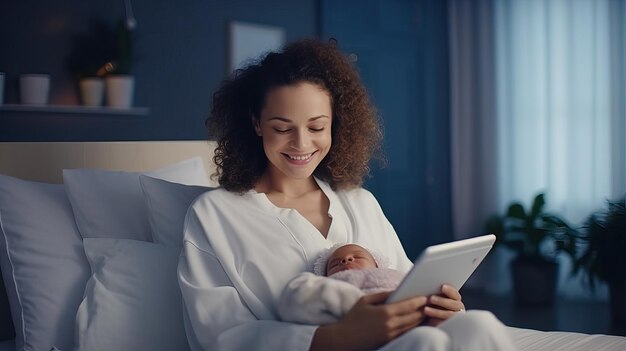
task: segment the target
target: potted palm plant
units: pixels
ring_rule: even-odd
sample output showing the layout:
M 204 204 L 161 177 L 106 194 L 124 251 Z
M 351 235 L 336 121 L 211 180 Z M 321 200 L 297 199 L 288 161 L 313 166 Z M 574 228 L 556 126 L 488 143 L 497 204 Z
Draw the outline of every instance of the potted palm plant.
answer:
M 107 100 L 107 105 L 111 107 L 120 108 L 129 108 L 132 104 L 134 89 L 134 78 L 131 74 L 131 70 L 133 62 L 133 40 L 132 31 L 133 27 L 128 24 L 128 21 L 120 20 L 117 25 L 115 32 L 115 40 L 116 44 L 113 59 L 102 66 L 98 73 L 102 75 L 106 76 Z
M 545 212 L 545 195 L 541 193 L 534 198 L 531 208 L 527 210 L 521 203 L 516 202 L 511 204 L 504 215 L 497 214 L 490 217 L 487 221 L 485 227 L 486 231 L 496 234 L 497 239 L 496 244 L 506 246 L 517 254 L 511 263 L 515 299 L 518 304 L 536 304 L 545 305 L 553 303 L 555 294 L 558 268 L 557 256 L 560 252 L 564 252 L 574 259 L 576 254 L 576 241 L 578 233 L 566 221 L 555 215 Z
M 70 72 L 78 82 L 79 86 L 80 96 L 82 104 L 86 106 L 101 106 L 104 94 L 104 80 L 98 73 L 100 67 L 110 60 L 115 47 L 113 32 L 109 26 L 101 20 L 94 19 L 89 22 L 89 26 L 86 32 L 78 34 L 73 37 L 71 50 L 67 58 L 67 65 Z
M 588 285 L 592 291 L 598 281 L 606 283 L 609 287 L 612 322 L 616 330 L 626 336 L 626 208 L 626 197 L 616 201 L 607 201 L 607 206 L 604 211 L 590 215 L 586 221 L 582 238 L 587 245 L 581 256 L 574 262 L 574 274 L 582 270 L 586 273 Z

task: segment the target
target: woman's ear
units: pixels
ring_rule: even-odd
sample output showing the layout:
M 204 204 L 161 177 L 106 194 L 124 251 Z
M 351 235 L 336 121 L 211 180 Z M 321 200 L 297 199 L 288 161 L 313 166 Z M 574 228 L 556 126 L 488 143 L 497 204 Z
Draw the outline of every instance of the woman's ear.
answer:
M 258 136 L 262 136 L 262 134 L 260 126 L 259 120 L 253 117 L 251 117 L 252 123 L 254 127 L 255 131 Z

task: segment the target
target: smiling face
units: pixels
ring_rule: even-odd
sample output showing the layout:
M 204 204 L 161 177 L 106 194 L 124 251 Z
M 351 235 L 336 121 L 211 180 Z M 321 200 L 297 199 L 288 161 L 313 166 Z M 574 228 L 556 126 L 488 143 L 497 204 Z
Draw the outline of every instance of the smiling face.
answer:
M 310 177 L 316 168 L 328 153 L 331 146 L 331 138 L 332 112 L 330 96 L 323 88 L 310 83 L 304 82 L 296 85 L 285 86 L 276 88 L 267 93 L 265 105 L 262 110 L 259 123 L 255 125 L 256 133 L 262 137 L 264 150 L 269 161 L 267 169 L 274 180 L 285 179 L 306 179 Z
M 352 269 L 357 269 L 376 268 L 377 264 L 372 255 L 364 248 L 358 245 L 352 244 L 348 244 L 339 248 L 332 253 L 328 260 L 326 270 L 326 275 L 328 276 L 341 271 Z

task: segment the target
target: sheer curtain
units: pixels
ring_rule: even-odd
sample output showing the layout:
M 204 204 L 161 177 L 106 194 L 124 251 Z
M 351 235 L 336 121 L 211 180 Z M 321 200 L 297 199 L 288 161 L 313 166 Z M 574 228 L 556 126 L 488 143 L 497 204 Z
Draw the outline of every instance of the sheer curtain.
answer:
M 495 41 L 498 160 L 499 208 L 514 199 L 521 199 L 528 202 L 535 192 L 546 190 L 549 207 L 575 223 L 579 223 L 595 209 L 600 208 L 606 199 L 623 195 L 626 190 L 624 128 L 624 30 L 623 1 L 595 0 L 554 0 L 532 1 L 501 0 L 494 3 Z
M 623 196 L 626 191 L 626 48 L 626 8 L 623 0 L 484 0 L 474 1 L 450 0 L 450 18 L 452 89 L 453 191 L 455 236 L 461 237 L 480 232 L 487 214 L 503 211 L 510 202 L 516 200 L 528 204 L 537 192 L 546 191 L 548 209 L 563 216 L 575 225 L 580 225 L 590 213 L 602 207 L 606 199 Z M 564 263 L 561 285 L 562 290 L 576 291 L 562 286 L 576 284 L 567 279 L 568 262 Z

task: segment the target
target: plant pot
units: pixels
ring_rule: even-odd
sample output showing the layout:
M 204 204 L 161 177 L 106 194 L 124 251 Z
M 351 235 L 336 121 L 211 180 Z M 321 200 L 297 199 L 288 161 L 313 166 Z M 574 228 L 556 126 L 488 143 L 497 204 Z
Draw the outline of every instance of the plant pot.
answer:
M 518 305 L 549 305 L 553 304 L 556 290 L 556 282 L 558 267 L 556 262 L 546 260 L 539 257 L 528 257 L 520 256 L 511 261 L 511 268 L 513 276 L 513 285 L 515 296 L 515 300 Z
M 96 107 L 101 106 L 103 101 L 105 84 L 103 79 L 99 78 L 82 78 L 79 83 L 82 104 L 85 106 L 89 106 Z
M 48 103 L 48 99 L 50 86 L 50 75 L 44 74 L 22 74 L 19 79 L 20 91 L 20 99 L 22 104 L 41 105 L 45 105 Z
M 107 106 L 117 108 L 130 108 L 132 105 L 134 90 L 134 77 L 125 75 L 114 75 L 112 76 L 107 76 L 106 81 L 106 86 Z
M 613 329 L 621 335 L 626 335 L 626 279 L 622 279 L 621 281 L 614 282 L 609 284 L 610 298 L 610 309 L 612 325 Z

